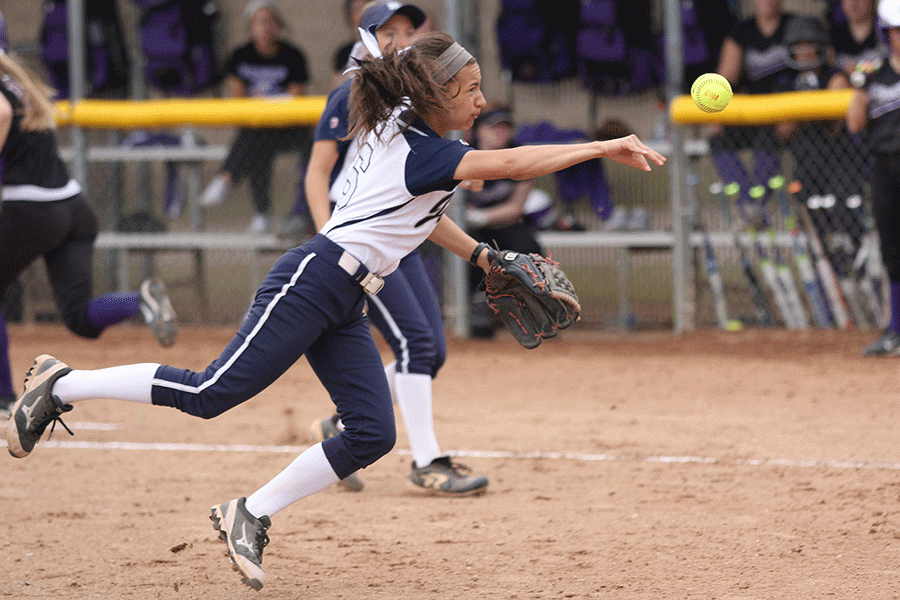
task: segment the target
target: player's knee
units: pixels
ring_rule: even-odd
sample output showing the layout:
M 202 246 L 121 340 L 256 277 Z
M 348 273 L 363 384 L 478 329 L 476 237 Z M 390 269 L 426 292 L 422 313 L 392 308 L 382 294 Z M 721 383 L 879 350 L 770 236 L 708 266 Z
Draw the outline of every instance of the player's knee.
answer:
M 446 359 L 446 348 L 436 342 L 432 336 L 428 336 L 416 340 L 409 345 L 409 353 L 408 372 L 416 374 L 426 374 L 434 377 Z
M 345 420 L 345 430 L 343 434 L 348 449 L 358 464 L 363 467 L 372 464 L 392 450 L 396 442 L 396 428 L 394 418 L 366 420 L 362 425 L 351 426 Z
M 99 337 L 103 331 L 103 328 L 98 327 L 91 322 L 85 306 L 80 308 L 68 309 L 62 311 L 62 318 L 64 323 L 69 330 L 77 336 L 89 339 L 95 339 Z

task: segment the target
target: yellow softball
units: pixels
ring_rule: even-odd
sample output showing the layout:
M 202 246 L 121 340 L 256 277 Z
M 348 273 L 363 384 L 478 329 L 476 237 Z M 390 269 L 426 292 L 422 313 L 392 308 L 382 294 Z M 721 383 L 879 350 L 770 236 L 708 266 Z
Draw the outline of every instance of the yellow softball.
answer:
M 697 78 L 691 86 L 691 97 L 698 108 L 708 113 L 713 113 L 722 111 L 728 104 L 732 97 L 732 89 L 727 79 L 719 74 L 713 73 L 707 73 Z

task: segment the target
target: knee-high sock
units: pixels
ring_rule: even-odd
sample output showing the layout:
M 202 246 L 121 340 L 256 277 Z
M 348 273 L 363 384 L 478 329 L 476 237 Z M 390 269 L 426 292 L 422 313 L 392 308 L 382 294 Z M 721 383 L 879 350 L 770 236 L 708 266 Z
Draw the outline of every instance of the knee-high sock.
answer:
M 394 377 L 394 387 L 397 401 L 406 429 L 409 440 L 414 461 L 417 467 L 425 467 L 440 455 L 440 449 L 435 436 L 433 424 L 432 395 L 432 380 L 430 375 L 396 373 Z
M 322 490 L 338 482 L 338 477 L 331 466 L 322 448 L 321 442 L 307 449 L 282 471 L 262 487 L 247 498 L 245 508 L 256 517 L 271 516 L 297 501 Z
M 53 386 L 52 393 L 60 398 L 62 402 L 67 404 L 89 399 L 111 399 L 150 404 L 152 383 L 156 371 L 160 365 L 155 363 L 142 363 L 95 370 L 74 370 L 58 379 Z
M 896 333 L 900 333 L 900 281 L 889 281 L 890 319 L 888 329 Z
M 104 328 L 140 314 L 140 295 L 136 292 L 127 292 L 125 293 L 110 293 L 99 296 L 90 301 L 88 308 L 88 318 L 95 327 Z
M 8 349 L 9 347 L 8 333 L 4 313 L 0 310 L 0 397 L 7 396 L 14 396 L 15 394 L 12 383 L 11 368 Z

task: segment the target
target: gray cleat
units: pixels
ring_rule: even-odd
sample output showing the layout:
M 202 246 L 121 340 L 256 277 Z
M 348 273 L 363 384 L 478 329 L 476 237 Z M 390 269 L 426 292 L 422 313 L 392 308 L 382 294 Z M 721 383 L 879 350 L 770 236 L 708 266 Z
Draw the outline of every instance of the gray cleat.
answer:
M 485 492 L 489 482 L 485 476 L 470 476 L 471 470 L 466 466 L 451 460 L 450 456 L 443 456 L 435 459 L 427 466 L 418 468 L 413 461 L 409 481 L 419 491 L 424 491 L 433 495 L 456 496 L 464 496 L 479 495 Z
M 23 394 L 12 407 L 10 420 L 7 429 L 7 444 L 9 453 L 14 457 L 23 458 L 29 455 L 49 424 L 59 421 L 68 432 L 72 433 L 61 420 L 60 415 L 71 410 L 72 406 L 61 402 L 58 397 L 51 395 L 52 388 L 57 379 L 71 372 L 71 368 L 49 355 L 38 356 L 26 376 Z
M 167 293 L 165 285 L 160 279 L 150 278 L 143 281 L 140 287 L 140 309 L 144 319 L 160 344 L 165 347 L 170 346 L 174 343 L 177 333 L 176 315 Z
M 226 542 L 228 554 L 233 569 L 241 574 L 243 582 L 258 592 L 266 582 L 266 576 L 261 566 L 263 549 L 269 542 L 267 531 L 272 524 L 268 516 L 255 517 L 248 512 L 245 506 L 246 498 L 242 497 L 224 504 L 212 507 L 210 518 L 221 539 Z

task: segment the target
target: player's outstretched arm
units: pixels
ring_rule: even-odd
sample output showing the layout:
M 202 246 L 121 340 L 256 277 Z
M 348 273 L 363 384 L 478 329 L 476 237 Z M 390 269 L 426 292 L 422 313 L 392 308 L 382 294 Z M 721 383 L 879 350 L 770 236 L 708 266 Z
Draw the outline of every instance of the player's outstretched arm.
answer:
M 577 144 L 521 146 L 515 148 L 496 150 L 477 150 L 466 153 L 459 164 L 454 174 L 455 179 L 465 180 L 479 179 L 488 180 L 505 179 L 524 180 L 550 174 L 585 161 L 600 158 L 608 158 L 617 162 L 645 171 L 651 171 L 650 162 L 661 166 L 665 161 L 665 157 L 644 144 L 634 134 L 624 137 L 606 141 L 597 141 Z
M 472 258 L 472 254 L 478 246 L 478 242 L 470 236 L 446 215 L 442 215 L 428 239 L 436 244 L 468 261 Z M 477 265 L 486 271 L 489 267 L 488 253 L 485 249 L 477 259 Z

